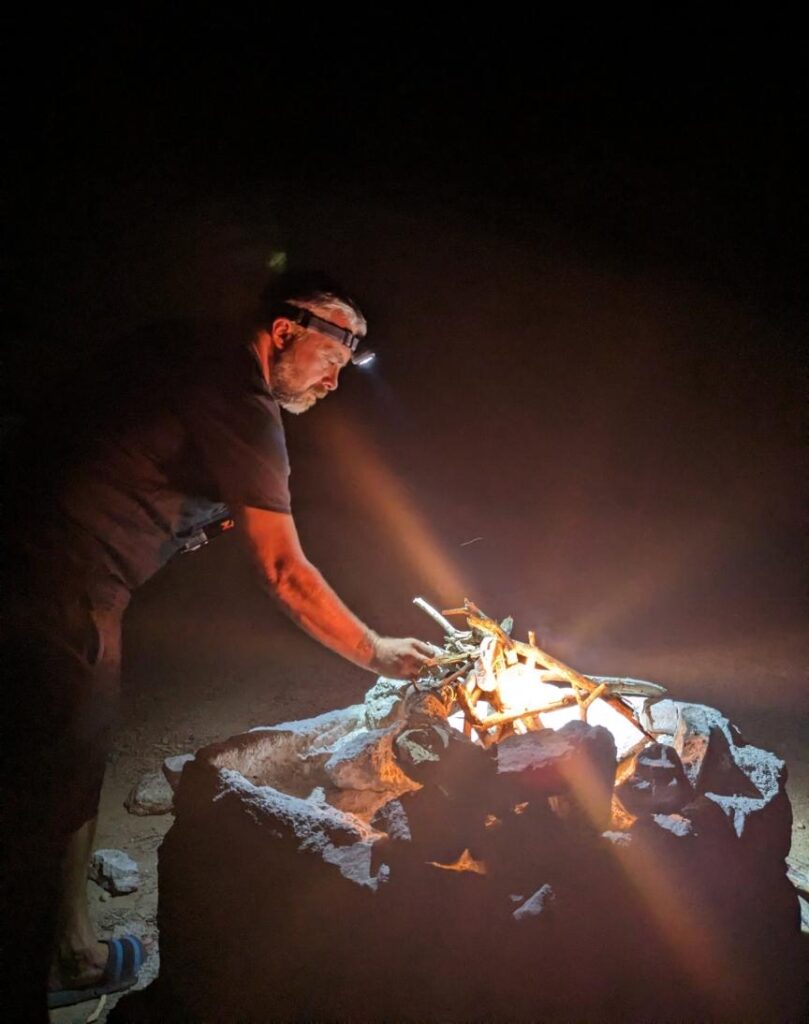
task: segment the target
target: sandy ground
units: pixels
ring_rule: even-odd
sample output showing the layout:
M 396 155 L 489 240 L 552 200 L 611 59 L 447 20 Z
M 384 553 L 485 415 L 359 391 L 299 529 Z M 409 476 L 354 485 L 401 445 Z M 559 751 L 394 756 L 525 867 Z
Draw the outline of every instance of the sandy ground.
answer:
M 216 597 L 207 597 L 210 631 L 199 634 L 197 616 L 206 610 L 206 598 L 168 613 L 168 602 L 177 596 L 176 578 L 150 590 L 130 611 L 126 634 L 126 680 L 123 720 L 103 790 L 96 846 L 124 849 L 140 864 L 142 887 L 134 894 L 113 899 L 88 880 L 88 898 L 101 938 L 130 932 L 154 940 L 155 948 L 142 971 L 137 988 L 147 985 L 160 970 L 157 928 L 157 850 L 172 821 L 172 815 L 139 817 L 128 814 L 123 805 L 127 792 L 143 773 L 158 769 L 165 756 L 186 752 L 253 726 L 304 717 L 356 701 L 373 679 L 325 654 L 259 600 L 248 606 L 242 622 Z M 767 710 L 742 708 L 733 716 L 750 742 L 777 751 L 789 765 L 788 788 L 794 811 L 792 857 L 809 864 L 809 743 L 806 736 L 807 723 L 794 709 L 779 707 Z M 687 679 L 688 672 L 670 655 L 654 673 L 651 659 L 636 659 L 632 668 L 644 667 L 646 678 Z M 697 661 L 701 675 L 708 681 L 706 704 L 718 678 L 729 671 L 720 651 Z M 96 1001 L 52 1012 L 54 1024 L 80 1024 L 98 1008 Z M 201 555 L 217 571 L 227 564 L 221 550 Z M 109 997 L 98 1019 L 102 1022 L 120 997 Z M 215 635 L 234 637 L 232 645 L 209 642 Z M 755 664 L 747 663 L 751 675 L 760 681 Z M 262 617 L 262 632 L 256 631 L 255 615 Z M 792 666 L 799 680 L 802 669 L 798 662 Z M 682 656 L 692 669 L 695 659 Z M 780 671 L 791 671 L 782 661 Z M 780 670 L 771 660 L 770 671 Z

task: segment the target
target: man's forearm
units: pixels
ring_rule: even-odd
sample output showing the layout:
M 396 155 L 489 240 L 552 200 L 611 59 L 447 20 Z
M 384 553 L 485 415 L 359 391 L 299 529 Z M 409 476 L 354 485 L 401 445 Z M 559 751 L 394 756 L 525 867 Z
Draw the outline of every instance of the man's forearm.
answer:
M 408 679 L 416 678 L 432 654 L 431 647 L 414 638 L 380 637 L 359 620 L 345 605 L 303 553 L 292 515 L 245 506 L 235 512 L 250 551 L 270 590 L 290 617 L 316 640 L 356 665 L 391 678 Z
M 370 669 L 374 663 L 376 634 L 348 609 L 314 565 L 307 561 L 296 561 L 293 565 L 276 567 L 268 582 L 270 589 L 288 615 L 313 638 L 360 667 Z

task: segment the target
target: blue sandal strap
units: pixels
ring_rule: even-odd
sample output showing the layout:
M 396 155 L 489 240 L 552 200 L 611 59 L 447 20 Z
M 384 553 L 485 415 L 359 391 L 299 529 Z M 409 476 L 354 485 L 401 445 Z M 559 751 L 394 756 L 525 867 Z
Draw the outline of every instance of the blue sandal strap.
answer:
M 107 964 L 105 972 L 105 981 L 114 984 L 118 984 L 122 978 L 123 970 L 123 947 L 120 939 L 112 939 L 108 941 L 109 952 Z

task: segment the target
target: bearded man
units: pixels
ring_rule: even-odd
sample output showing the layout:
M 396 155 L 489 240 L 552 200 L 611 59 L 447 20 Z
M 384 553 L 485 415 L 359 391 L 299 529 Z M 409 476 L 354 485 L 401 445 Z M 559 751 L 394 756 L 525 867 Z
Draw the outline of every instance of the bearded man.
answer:
M 177 330 L 119 347 L 98 373 L 70 393 L 65 412 L 44 414 L 10 448 L 12 460 L 2 551 L 6 577 L 0 620 L 6 699 L 3 732 L 3 809 L 7 855 L 4 877 L 5 969 L 9 974 L 2 1005 L 19 1007 L 17 1020 L 47 1020 L 44 995 L 47 986 L 50 1006 L 66 1005 L 132 985 L 147 951 L 134 935 L 102 943 L 95 937 L 86 902 L 86 877 L 104 772 L 118 700 L 121 619 L 133 591 L 212 523 L 232 518 L 267 589 L 301 628 L 335 653 L 370 672 L 396 678 L 415 678 L 431 651 L 421 640 L 380 637 L 348 609 L 301 549 L 290 504 L 288 460 L 280 408 L 300 414 L 337 389 L 340 373 L 357 354 L 367 326 L 358 304 L 337 283 L 318 271 L 281 276 L 265 290 L 251 333 L 226 344 L 219 333 Z

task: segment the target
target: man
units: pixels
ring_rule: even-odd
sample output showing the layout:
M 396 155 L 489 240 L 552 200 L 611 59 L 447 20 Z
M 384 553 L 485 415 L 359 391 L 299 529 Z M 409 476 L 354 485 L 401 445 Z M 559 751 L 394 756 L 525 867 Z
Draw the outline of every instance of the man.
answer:
M 51 1005 L 62 1005 L 131 985 L 146 951 L 134 936 L 106 944 L 96 940 L 85 900 L 85 883 L 105 762 L 117 701 L 121 618 L 131 594 L 194 535 L 229 510 L 270 593 L 307 633 L 336 653 L 370 672 L 397 678 L 414 678 L 431 652 L 420 640 L 380 637 L 349 610 L 302 551 L 290 505 L 287 456 L 279 407 L 301 414 L 338 387 L 338 379 L 365 334 L 366 322 L 356 302 L 336 283 L 319 272 L 280 277 L 264 292 L 252 336 L 231 346 L 197 331 L 173 332 L 118 348 L 104 372 L 73 397 L 72 410 L 42 418 L 48 428 L 29 432 L 16 449 L 3 552 L 8 583 L 2 606 L 2 655 L 9 677 L 3 747 L 3 806 L 9 853 L 5 962 L 11 973 L 5 1007 L 19 1001 L 22 1019 L 45 1019 L 42 992 L 47 974 Z

